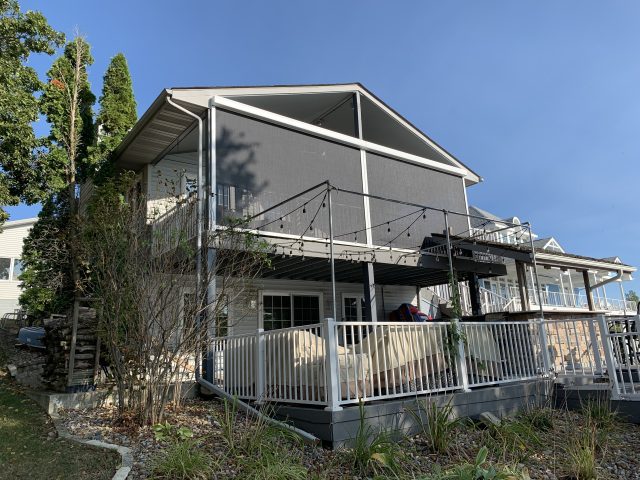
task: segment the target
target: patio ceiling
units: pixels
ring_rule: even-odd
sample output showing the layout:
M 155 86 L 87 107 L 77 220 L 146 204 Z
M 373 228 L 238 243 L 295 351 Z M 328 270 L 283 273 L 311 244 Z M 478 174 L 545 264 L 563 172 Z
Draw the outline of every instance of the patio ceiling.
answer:
M 449 282 L 447 265 L 444 261 L 441 268 L 430 268 L 402 263 L 398 264 L 379 262 L 373 263 L 375 284 L 380 285 L 399 285 L 424 287 L 445 284 Z M 290 256 L 274 255 L 271 257 L 272 269 L 262 271 L 261 277 L 268 278 L 319 281 L 326 282 L 331 282 L 331 267 L 327 258 L 307 257 L 303 260 L 300 256 Z M 353 283 L 363 283 L 363 263 L 344 260 L 335 260 L 335 276 L 336 282 Z M 497 276 L 506 274 L 506 266 L 498 264 L 476 264 L 476 272 L 481 278 Z M 471 271 L 456 268 L 460 282 L 469 279 Z

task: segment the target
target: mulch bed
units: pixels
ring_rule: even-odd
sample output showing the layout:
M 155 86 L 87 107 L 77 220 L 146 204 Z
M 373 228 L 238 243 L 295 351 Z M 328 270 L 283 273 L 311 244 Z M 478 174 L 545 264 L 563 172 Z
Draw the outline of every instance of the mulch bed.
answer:
M 437 468 L 472 460 L 482 445 L 490 447 L 490 461 L 526 469 L 532 479 L 567 480 L 565 463 L 566 457 L 564 449 L 579 427 L 585 423 L 585 417 L 579 413 L 556 410 L 553 414 L 553 429 L 545 432 L 537 432 L 539 442 L 514 450 L 516 454 L 501 451 L 500 441 L 493 440 L 486 429 L 466 423 L 457 427 L 451 447 L 447 454 L 433 454 L 428 449 L 426 439 L 419 435 L 402 441 L 401 446 L 406 455 L 403 464 L 408 472 L 417 477 L 433 473 Z M 71 433 L 90 439 L 97 439 L 131 447 L 134 455 L 134 467 L 130 478 L 139 479 L 149 478 L 152 458 L 166 447 L 164 443 L 156 441 L 151 427 L 133 428 L 131 423 L 124 422 L 117 425 L 113 423 L 116 413 L 115 408 L 101 408 L 89 411 L 72 411 L 62 412 L 63 424 Z M 214 478 L 242 478 L 221 437 L 221 429 L 217 420 L 224 411 L 220 400 L 187 400 L 179 409 L 169 408 L 165 420 L 172 425 L 189 427 L 194 433 L 194 437 L 201 439 L 200 446 L 215 458 L 226 458 Z M 640 426 L 617 422 L 606 437 L 606 447 L 601 453 L 599 472 L 601 478 L 640 480 L 640 457 L 638 453 L 640 442 Z M 334 451 L 317 446 L 305 445 L 291 445 L 309 472 L 316 478 L 336 479 L 357 477 L 352 470 L 343 451 Z

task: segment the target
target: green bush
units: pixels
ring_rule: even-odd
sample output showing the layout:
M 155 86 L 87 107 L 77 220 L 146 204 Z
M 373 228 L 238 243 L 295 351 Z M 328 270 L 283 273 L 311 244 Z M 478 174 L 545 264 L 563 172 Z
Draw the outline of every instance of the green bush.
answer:
M 152 460 L 152 477 L 158 479 L 194 480 L 209 479 L 214 469 L 214 463 L 212 457 L 205 452 L 193 440 L 184 440 L 171 443 L 168 447 Z

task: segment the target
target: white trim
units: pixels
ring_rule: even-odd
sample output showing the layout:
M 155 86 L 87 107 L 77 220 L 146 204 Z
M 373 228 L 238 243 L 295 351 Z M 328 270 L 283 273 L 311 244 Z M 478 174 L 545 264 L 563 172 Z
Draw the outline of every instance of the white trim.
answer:
M 391 118 L 400 124 L 426 144 L 438 152 L 450 161 L 466 172 L 466 177 L 474 184 L 482 181 L 481 177 L 467 168 L 456 158 L 437 144 L 423 132 L 375 96 L 359 83 L 351 83 L 349 84 L 307 85 L 237 87 L 183 88 L 177 88 L 166 91 L 175 98 L 192 103 L 199 104 L 203 96 L 207 98 L 215 96 L 231 97 L 246 96 L 262 96 L 293 95 L 327 93 L 358 93 L 364 96 Z
M 360 151 L 361 173 L 362 181 L 362 190 L 365 195 L 363 197 L 363 202 L 365 221 L 365 233 L 367 245 L 372 247 L 373 243 L 370 205 L 368 178 L 368 173 L 366 151 L 361 148 Z M 358 139 L 363 140 L 363 135 L 362 118 L 360 98 L 360 91 L 355 92 L 358 127 Z
M 264 329 L 264 311 L 263 304 L 264 306 L 263 298 L 265 295 L 270 296 L 289 296 L 291 300 L 290 306 L 291 310 L 291 323 L 290 327 L 294 327 L 294 315 L 293 296 L 314 296 L 319 298 L 319 318 L 321 322 L 324 317 L 324 296 L 322 292 L 301 290 L 302 291 L 292 290 L 259 290 L 258 293 L 259 294 L 258 298 L 259 302 L 258 307 L 258 328 Z
M 212 104 L 233 111 L 308 133 L 360 149 L 377 153 L 425 167 L 462 177 L 468 176 L 469 172 L 467 170 L 387 147 L 336 132 L 288 117 L 219 96 L 214 96 L 211 100 Z
M 462 182 L 463 191 L 464 193 L 465 207 L 467 215 L 468 231 L 468 232 L 471 237 L 471 229 L 472 229 L 470 221 L 469 210 L 468 199 L 466 189 L 466 185 L 463 177 Z
M 588 268 L 593 268 L 599 270 L 604 270 L 616 272 L 621 270 L 625 273 L 631 273 L 637 271 L 636 267 L 628 266 L 622 266 L 619 264 L 615 264 L 608 262 L 563 256 L 562 254 L 554 254 L 550 252 L 536 252 L 536 259 L 545 263 L 554 262 L 555 265 L 566 266 L 573 268 L 577 267 Z

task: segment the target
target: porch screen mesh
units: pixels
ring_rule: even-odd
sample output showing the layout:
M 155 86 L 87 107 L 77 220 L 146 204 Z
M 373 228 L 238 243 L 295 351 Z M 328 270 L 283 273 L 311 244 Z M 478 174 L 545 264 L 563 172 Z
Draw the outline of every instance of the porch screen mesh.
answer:
M 367 152 L 367 167 L 369 191 L 371 194 L 427 206 L 461 212 L 466 212 L 462 179 L 456 176 Z M 415 248 L 420 246 L 424 237 L 434 233 L 444 233 L 444 221 L 442 212 L 427 211 L 423 213 L 420 208 L 371 198 L 370 202 L 372 226 L 383 224 L 373 229 L 372 235 L 375 245 L 387 245 L 390 241 L 393 247 Z M 457 215 L 449 215 L 449 222 L 454 234 L 468 231 L 467 218 Z M 393 220 L 406 215 L 405 219 Z
M 362 192 L 362 180 L 359 150 L 257 120 L 224 111 L 217 110 L 217 212 L 219 224 L 227 216 L 252 216 L 326 180 L 339 187 Z M 288 202 L 256 219 L 251 226 L 266 231 L 296 235 L 305 234 L 322 238 L 328 238 L 328 208 L 323 189 L 319 188 L 301 198 Z M 332 201 L 334 231 L 336 235 L 364 228 L 363 197 L 334 192 Z

